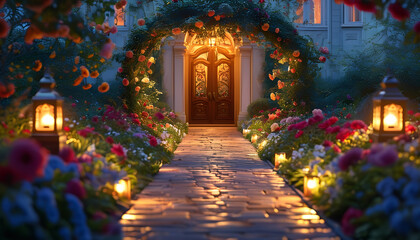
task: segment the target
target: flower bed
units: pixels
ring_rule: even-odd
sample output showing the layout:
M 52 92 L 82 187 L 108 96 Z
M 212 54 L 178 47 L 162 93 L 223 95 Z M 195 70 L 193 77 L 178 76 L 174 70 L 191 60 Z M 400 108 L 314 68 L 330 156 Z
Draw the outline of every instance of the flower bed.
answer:
M 276 153 L 285 152 L 288 157 L 279 165 L 279 173 L 288 179 L 290 183 L 303 190 L 305 177 L 319 179 L 319 184 L 308 194 L 312 203 L 329 217 L 341 223 L 342 230 L 345 234 L 361 239 L 389 239 L 403 236 L 407 239 L 414 239 L 420 236 L 419 208 L 420 196 L 420 142 L 418 137 L 420 122 L 420 113 L 414 114 L 410 110 L 409 115 L 410 122 L 406 128 L 407 134 L 394 139 L 388 143 L 373 143 L 369 136 L 371 129 L 361 120 L 349 120 L 350 114 L 343 118 L 329 117 L 318 109 L 314 110 L 311 116 L 287 117 L 279 110 L 273 109 L 253 118 L 249 121 L 243 123 L 241 129 L 246 128 L 252 130 L 244 136 L 249 139 L 254 135 L 258 135 L 258 140 L 254 143 L 261 159 L 273 161 Z
M 120 237 L 121 230 L 118 222 L 125 208 L 127 200 L 114 190 L 114 183 L 127 176 L 131 181 L 134 193 L 145 187 L 163 163 L 167 163 L 187 130 L 187 126 L 178 120 L 174 113 L 151 107 L 146 111 L 139 114 L 125 112 L 110 106 L 99 107 L 92 117 L 76 119 L 65 118 L 64 127 L 68 146 L 62 149 L 59 155 L 51 155 L 36 143 L 28 138 L 30 134 L 29 120 L 12 111 L 1 119 L 0 134 L 1 138 L 0 151 L 4 157 L 0 160 L 0 239 L 90 239 L 95 235 Z

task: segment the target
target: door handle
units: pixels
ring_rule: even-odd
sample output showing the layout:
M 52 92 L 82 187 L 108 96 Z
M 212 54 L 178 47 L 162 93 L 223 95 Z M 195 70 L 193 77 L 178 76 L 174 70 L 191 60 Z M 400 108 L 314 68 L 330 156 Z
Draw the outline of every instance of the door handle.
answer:
M 212 92 L 208 92 L 208 98 L 210 102 L 212 98 Z

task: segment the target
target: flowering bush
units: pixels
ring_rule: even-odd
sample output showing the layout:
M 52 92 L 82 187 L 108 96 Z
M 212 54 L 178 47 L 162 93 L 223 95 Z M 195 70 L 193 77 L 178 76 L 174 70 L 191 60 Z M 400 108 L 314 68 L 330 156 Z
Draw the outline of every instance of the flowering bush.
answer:
M 254 143 L 261 158 L 272 161 L 276 152 L 287 152 L 287 160 L 281 163 L 279 170 L 290 182 L 299 188 L 303 188 L 303 179 L 306 174 L 319 177 L 320 185 L 311 197 L 311 201 L 328 216 L 341 223 L 342 229 L 345 234 L 361 239 L 384 239 L 397 238 L 403 236 L 408 239 L 418 237 L 420 230 L 417 217 L 420 211 L 415 203 L 420 201 L 420 142 L 418 138 L 420 114 L 408 111 L 409 116 L 405 135 L 397 137 L 392 141 L 386 144 L 373 144 L 369 137 L 370 129 L 362 120 L 348 120 L 344 118 L 328 117 L 321 110 L 315 109 L 309 117 L 290 117 L 276 118 L 272 121 L 266 120 L 264 116 L 255 117 L 241 127 L 251 129 L 252 134 L 257 133 L 256 128 L 262 128 L 270 134 L 259 134 L 258 142 Z

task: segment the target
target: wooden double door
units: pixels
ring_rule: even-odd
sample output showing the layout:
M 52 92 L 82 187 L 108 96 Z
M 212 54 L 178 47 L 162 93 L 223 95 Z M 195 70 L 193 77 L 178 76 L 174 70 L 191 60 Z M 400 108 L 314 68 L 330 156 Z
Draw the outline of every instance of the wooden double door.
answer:
M 190 84 L 190 116 L 189 121 L 193 124 L 234 124 L 234 56 L 229 54 L 225 49 L 216 47 L 207 47 L 191 57 Z

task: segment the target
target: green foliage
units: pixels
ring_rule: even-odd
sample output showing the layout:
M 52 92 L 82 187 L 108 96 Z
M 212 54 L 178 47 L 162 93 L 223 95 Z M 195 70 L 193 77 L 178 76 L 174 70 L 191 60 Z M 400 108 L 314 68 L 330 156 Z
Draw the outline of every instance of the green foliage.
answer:
M 247 108 L 248 115 L 251 119 L 254 116 L 259 115 L 260 111 L 264 111 L 268 110 L 273 107 L 270 104 L 269 99 L 265 98 L 261 98 L 252 102 Z

